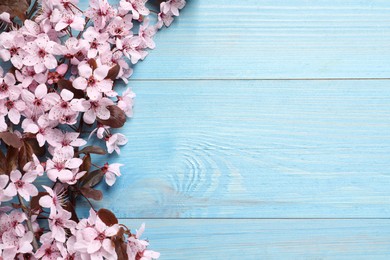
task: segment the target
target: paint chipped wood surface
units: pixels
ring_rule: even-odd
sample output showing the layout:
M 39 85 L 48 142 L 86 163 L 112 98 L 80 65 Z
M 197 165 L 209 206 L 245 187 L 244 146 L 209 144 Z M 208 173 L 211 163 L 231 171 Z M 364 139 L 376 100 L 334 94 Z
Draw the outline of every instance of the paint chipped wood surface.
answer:
M 145 235 L 151 240 L 153 249 L 162 252 L 162 259 L 388 259 L 390 255 L 390 100 L 390 61 L 390 2 L 383 0 L 342 1 L 264 0 L 227 1 L 191 0 L 174 25 L 156 36 L 156 48 L 145 61 L 137 65 L 130 85 L 137 94 L 135 117 L 122 129 L 131 139 L 120 157 L 112 156 L 111 161 L 124 163 L 123 175 L 112 189 L 100 186 L 105 192 L 105 199 L 97 206 L 111 208 L 125 223 L 134 228 L 144 220 L 148 226 Z

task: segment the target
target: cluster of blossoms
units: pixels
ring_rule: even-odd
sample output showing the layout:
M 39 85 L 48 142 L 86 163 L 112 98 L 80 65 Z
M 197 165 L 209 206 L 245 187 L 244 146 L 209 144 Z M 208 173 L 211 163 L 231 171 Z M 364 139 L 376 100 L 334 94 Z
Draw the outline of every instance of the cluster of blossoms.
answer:
M 90 0 L 88 9 L 84 12 L 77 7 L 78 0 L 42 0 L 33 4 L 40 8 L 33 20 L 29 19 L 18 25 L 19 20 L 6 13 L 0 14 L 0 20 L 10 25 L 9 30 L 0 34 L 0 57 L 6 66 L 11 68 L 6 72 L 0 68 L 0 259 L 154 259 L 159 257 L 159 253 L 147 249 L 148 241 L 140 239 L 144 225 L 134 233 L 119 223 L 114 214 L 106 209 L 94 210 L 89 199 L 101 200 L 102 192 L 93 188 L 104 179 L 108 186 L 112 186 L 120 174 L 121 163 L 105 163 L 100 166 L 92 162 L 91 154 L 120 153 L 120 146 L 127 144 L 127 137 L 112 130 L 123 126 L 127 118 L 132 116 L 134 94 L 129 87 L 120 93 L 115 87 L 116 83 L 122 81 L 127 84 L 132 72 L 132 66 L 147 56 L 147 50 L 156 47 L 152 37 L 164 26 L 169 26 L 185 4 L 185 0 L 174 0 L 162 1 L 159 6 L 153 6 L 146 0 L 120 0 L 115 7 L 104 0 Z M 79 198 L 87 200 L 91 207 L 88 219 L 79 219 L 75 210 Z M 47 185 L 37 185 L 37 179 L 42 179 Z

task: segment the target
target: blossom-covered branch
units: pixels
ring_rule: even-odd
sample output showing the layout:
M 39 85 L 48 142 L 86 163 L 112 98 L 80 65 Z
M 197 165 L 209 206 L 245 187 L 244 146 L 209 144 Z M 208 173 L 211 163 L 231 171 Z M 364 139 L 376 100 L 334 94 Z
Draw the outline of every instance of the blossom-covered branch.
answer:
M 102 192 L 94 187 L 104 179 L 107 185 L 112 186 L 120 174 L 120 163 L 94 163 L 92 154 L 120 153 L 120 147 L 127 143 L 127 137 L 114 129 L 122 127 L 132 114 L 134 94 L 130 88 L 120 91 L 115 86 L 121 81 L 127 84 L 132 72 L 132 66 L 147 56 L 147 50 L 156 47 L 152 37 L 164 26 L 169 26 L 185 4 L 185 0 L 167 0 L 155 6 L 144 0 L 120 0 L 115 7 L 104 0 L 90 0 L 88 9 L 83 11 L 77 6 L 78 0 L 43 0 L 33 2 L 28 12 L 0 12 L 0 20 L 7 25 L 0 35 L 0 57 L 4 65 L 0 70 L 0 207 L 0 259 L 156 259 L 161 254 L 147 249 L 149 242 L 140 238 L 144 230 L 144 225 L 134 233 L 120 223 L 112 212 L 107 209 L 95 210 L 90 200 L 102 200 Z M 80 219 L 75 210 L 78 199 L 85 199 L 91 207 L 88 218 Z M 44 180 L 45 185 L 38 185 L 38 179 Z

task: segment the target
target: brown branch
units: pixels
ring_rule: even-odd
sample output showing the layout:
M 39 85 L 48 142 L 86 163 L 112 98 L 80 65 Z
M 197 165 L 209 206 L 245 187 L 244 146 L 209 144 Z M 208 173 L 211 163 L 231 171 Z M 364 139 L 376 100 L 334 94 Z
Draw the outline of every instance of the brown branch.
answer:
M 37 251 L 39 246 L 34 233 L 32 225 L 30 213 L 24 203 L 23 200 L 19 194 L 18 195 L 18 199 L 22 207 L 23 212 L 27 215 L 27 224 L 28 230 L 32 232 L 33 234 L 33 238 L 32 245 L 34 249 L 34 251 Z

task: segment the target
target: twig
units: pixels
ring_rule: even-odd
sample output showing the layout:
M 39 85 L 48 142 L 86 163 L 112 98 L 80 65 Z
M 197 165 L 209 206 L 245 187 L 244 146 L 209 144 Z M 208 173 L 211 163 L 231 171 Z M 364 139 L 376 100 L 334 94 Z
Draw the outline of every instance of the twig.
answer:
M 27 216 L 27 224 L 28 230 L 32 232 L 33 234 L 33 238 L 32 245 L 34 249 L 34 251 L 37 251 L 39 246 L 34 233 L 30 217 L 30 213 L 28 212 L 27 208 L 24 203 L 23 200 L 19 194 L 18 195 L 18 199 L 20 203 L 22 206 L 23 211 Z

